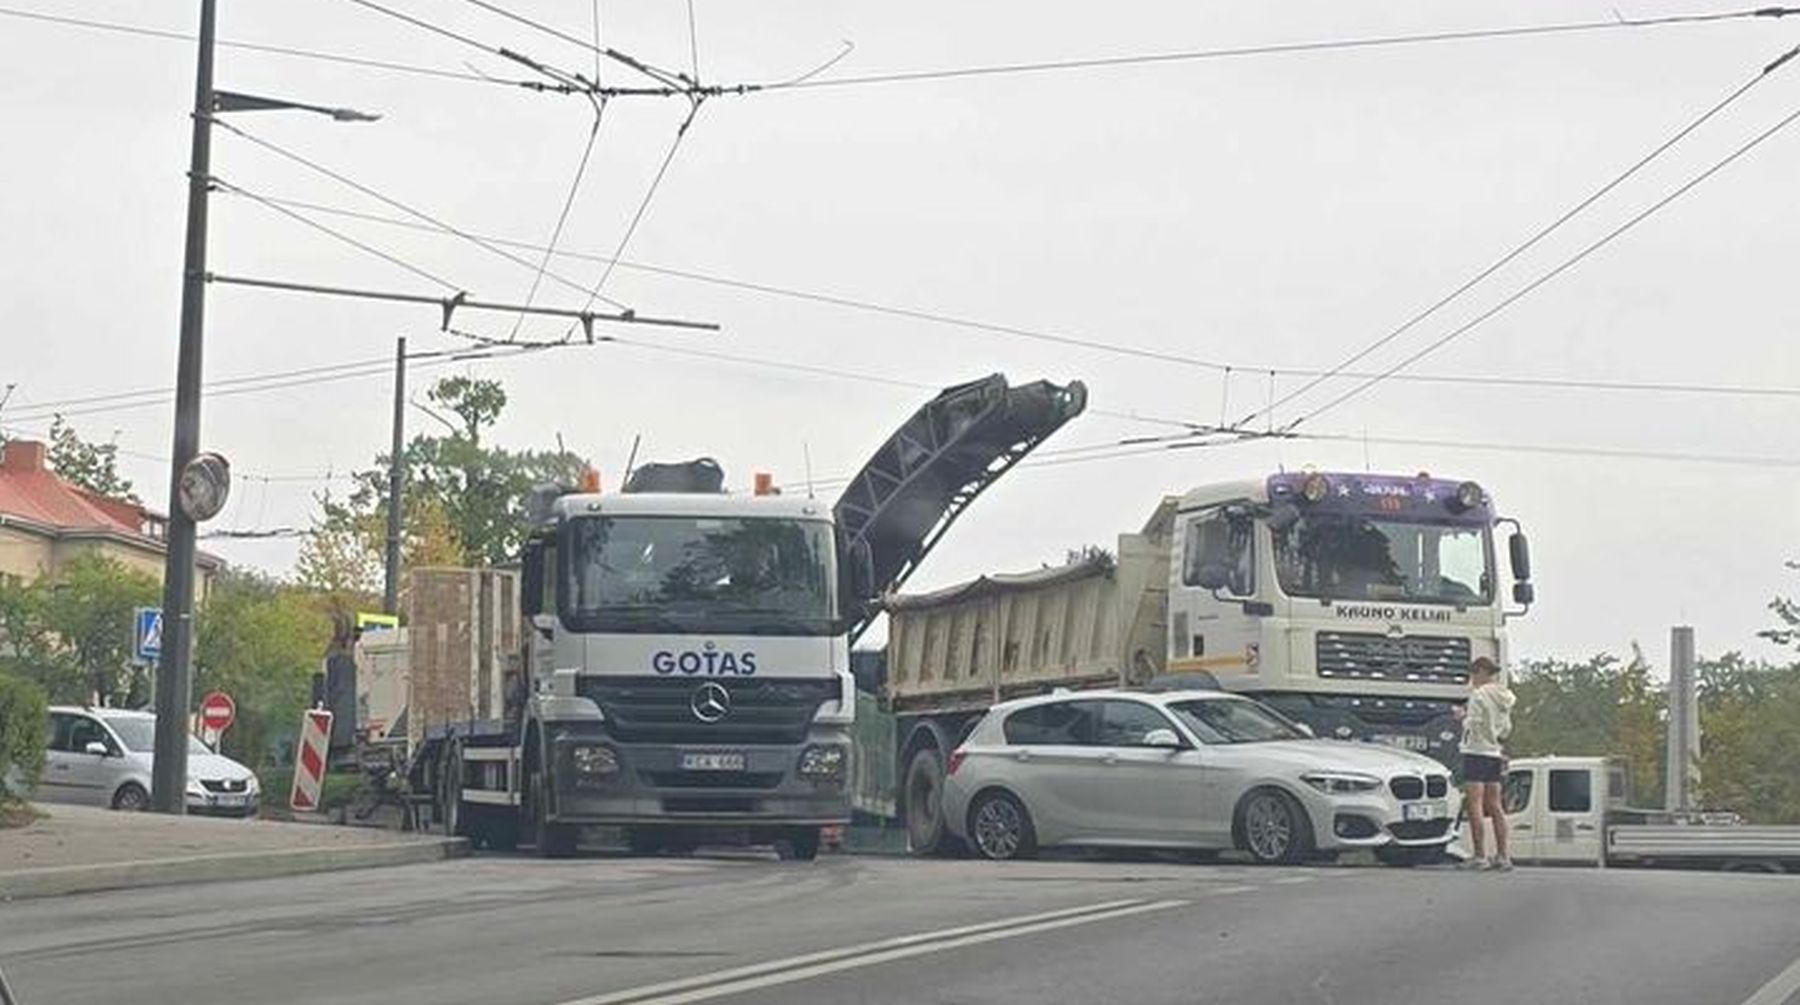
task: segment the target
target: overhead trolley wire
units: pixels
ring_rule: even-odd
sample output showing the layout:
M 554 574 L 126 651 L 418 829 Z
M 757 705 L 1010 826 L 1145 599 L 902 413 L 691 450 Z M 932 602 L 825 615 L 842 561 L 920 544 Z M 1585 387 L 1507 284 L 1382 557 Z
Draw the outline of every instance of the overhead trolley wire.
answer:
M 1341 375 L 1347 369 L 1401 337 L 1514 261 L 1656 160 L 1695 131 L 1731 106 L 1793 57 L 1800 47 L 1796 47 L 1765 67 L 1627 167 L 1601 185 L 1559 216 L 1534 232 L 1452 290 L 1387 333 L 1348 356 L 1334 366 L 1240 420 L 1239 425 L 1247 426 L 1261 416 L 1303 396 L 1321 384 Z

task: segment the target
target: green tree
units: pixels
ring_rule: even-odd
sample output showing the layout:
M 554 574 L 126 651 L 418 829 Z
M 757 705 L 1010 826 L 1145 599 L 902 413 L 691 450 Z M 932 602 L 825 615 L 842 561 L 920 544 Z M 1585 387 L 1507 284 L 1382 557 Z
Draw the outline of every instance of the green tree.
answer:
M 1782 645 L 1790 645 L 1800 648 L 1800 601 L 1785 597 L 1776 597 L 1769 603 L 1769 608 L 1780 623 L 1779 627 L 1768 629 L 1758 633 L 1760 637 L 1768 639 Z M 1790 561 L 1785 564 L 1789 569 L 1800 570 L 1800 561 Z
M 39 777 L 45 753 L 45 736 L 48 719 L 44 691 L 29 680 L 7 673 L 0 673 L 0 824 L 4 824 L 9 815 L 4 812 L 23 799 Z
M 587 462 L 568 451 L 515 451 L 487 444 L 483 438 L 503 413 L 508 398 L 498 381 L 452 376 L 436 382 L 427 393 L 431 401 L 447 409 L 458 421 L 445 420 L 447 433 L 416 435 L 405 447 L 400 458 L 406 473 L 402 548 L 404 564 L 501 564 L 515 559 L 525 531 L 523 504 L 531 489 L 546 482 L 569 483 L 576 481 Z M 378 592 L 385 558 L 388 458 L 380 455 L 373 467 L 357 473 L 355 487 L 345 498 L 320 497 L 320 513 L 302 550 L 299 568 L 302 583 L 317 589 L 367 594 Z
M 138 502 L 132 483 L 120 475 L 117 468 L 118 447 L 116 443 L 91 443 L 81 438 L 59 413 L 53 417 L 47 453 L 50 465 L 60 477 L 100 495 Z
M 85 554 L 67 563 L 57 574 L 41 576 L 30 584 L 0 583 L 0 666 L 37 683 L 55 702 L 83 702 L 95 699 L 114 705 L 137 705 L 148 701 L 150 679 L 146 668 L 130 664 L 133 609 L 156 603 L 161 593 L 156 579 L 101 555 Z
M 1701 661 L 1698 667 L 1701 729 L 1700 786 L 1705 805 L 1738 811 L 1753 823 L 1800 824 L 1800 664 L 1778 666 L 1747 660 L 1735 652 L 1717 659 Z
M 198 617 L 195 644 L 195 694 L 217 689 L 230 694 L 237 706 L 236 722 L 222 737 L 223 752 L 252 766 L 266 765 L 279 739 L 295 731 L 310 697 L 311 677 L 318 669 L 332 630 L 331 618 L 318 595 L 253 572 L 235 569 L 218 576 Z
M 1634 801 L 1655 804 L 1661 799 L 1666 695 L 1652 680 L 1647 663 L 1635 647 L 1630 661 L 1604 653 L 1583 661 L 1572 662 L 1554 659 L 1526 662 L 1517 670 L 1512 687 L 1519 699 L 1512 713 L 1514 725 L 1507 747 L 1514 756 L 1556 755 L 1616 757 L 1629 763 Z

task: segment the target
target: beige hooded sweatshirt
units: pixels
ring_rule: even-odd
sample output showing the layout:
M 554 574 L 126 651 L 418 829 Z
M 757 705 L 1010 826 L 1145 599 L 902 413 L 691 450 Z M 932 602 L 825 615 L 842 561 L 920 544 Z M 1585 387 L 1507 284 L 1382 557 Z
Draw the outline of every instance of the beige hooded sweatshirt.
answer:
M 1465 711 L 1461 753 L 1495 757 L 1502 756 L 1502 741 L 1506 739 L 1511 729 L 1511 710 L 1517 700 L 1515 696 L 1499 679 L 1477 687 L 1468 700 Z

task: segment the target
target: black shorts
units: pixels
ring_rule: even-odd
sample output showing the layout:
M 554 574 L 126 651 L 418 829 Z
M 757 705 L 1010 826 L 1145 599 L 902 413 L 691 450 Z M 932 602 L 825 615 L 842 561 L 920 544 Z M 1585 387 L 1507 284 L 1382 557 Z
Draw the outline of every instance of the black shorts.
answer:
M 1500 782 L 1502 777 L 1503 761 L 1499 756 L 1472 754 L 1464 754 L 1462 760 L 1464 780 L 1468 782 Z

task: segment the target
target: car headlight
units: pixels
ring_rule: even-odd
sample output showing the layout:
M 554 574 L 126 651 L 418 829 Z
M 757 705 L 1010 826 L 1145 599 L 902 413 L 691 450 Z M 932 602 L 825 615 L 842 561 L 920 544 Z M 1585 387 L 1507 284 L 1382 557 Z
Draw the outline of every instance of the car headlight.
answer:
M 572 748 L 571 754 L 574 768 L 577 774 L 589 776 L 609 776 L 618 772 L 620 766 L 617 754 L 611 747 L 600 745 L 582 745 Z
M 246 784 L 245 793 L 251 795 L 257 795 L 260 790 L 260 782 L 256 775 L 251 775 L 246 780 Z
M 817 778 L 832 778 L 842 774 L 846 758 L 846 749 L 839 745 L 817 745 L 806 748 L 803 752 L 797 769 L 802 776 Z
M 1382 781 L 1375 777 L 1358 773 L 1344 772 L 1314 772 L 1302 776 L 1302 780 L 1319 792 L 1330 795 L 1360 793 L 1374 791 L 1380 787 Z
M 206 791 L 202 783 L 198 780 L 191 778 L 187 780 L 185 790 L 188 795 L 204 795 Z

